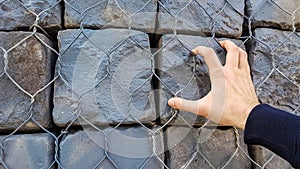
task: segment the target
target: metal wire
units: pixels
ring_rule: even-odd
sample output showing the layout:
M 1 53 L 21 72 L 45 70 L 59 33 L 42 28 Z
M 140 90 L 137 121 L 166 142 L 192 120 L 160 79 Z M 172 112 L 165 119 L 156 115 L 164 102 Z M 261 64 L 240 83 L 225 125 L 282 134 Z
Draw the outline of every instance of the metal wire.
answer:
M 266 48 L 270 54 L 270 59 L 272 63 L 272 69 L 267 74 L 261 82 L 256 85 L 257 94 L 259 95 L 264 92 L 263 87 L 272 77 L 275 73 L 299 90 L 298 97 L 300 94 L 300 85 L 293 78 L 286 74 L 279 68 L 275 58 L 279 48 L 286 44 L 290 40 L 292 36 L 300 37 L 296 31 L 296 14 L 300 7 L 291 12 L 283 8 L 276 2 L 272 0 L 264 0 L 254 12 L 248 17 L 235 8 L 231 1 L 224 0 L 224 4 L 216 13 L 212 15 L 207 12 L 201 0 L 189 0 L 175 13 L 169 10 L 164 0 L 146 0 L 143 6 L 133 13 L 129 13 L 121 7 L 118 0 L 112 1 L 128 21 L 127 25 L 123 26 L 128 29 L 128 34 L 119 44 L 112 46 L 109 51 L 105 50 L 94 42 L 89 37 L 85 32 L 89 28 L 84 25 L 83 21 L 86 17 L 87 12 L 101 5 L 107 7 L 108 0 L 103 0 L 96 3 L 82 11 L 73 6 L 74 1 L 68 0 L 60 0 L 52 6 L 37 13 L 28 8 L 22 1 L 16 0 L 10 0 L 16 3 L 22 7 L 28 12 L 34 15 L 35 19 L 32 25 L 28 25 L 30 34 L 8 49 L 1 46 L 0 47 L 4 64 L 3 73 L 1 73 L 0 78 L 6 77 L 23 93 L 29 97 L 31 101 L 26 111 L 30 113 L 21 124 L 7 135 L 0 138 L 0 165 L 7 169 L 9 168 L 5 162 L 6 155 L 4 141 L 8 138 L 20 132 L 22 127 L 30 121 L 36 124 L 42 132 L 47 133 L 54 139 L 54 143 L 55 150 L 53 156 L 54 161 L 50 165 L 44 168 L 54 168 L 57 166 L 60 168 L 67 168 L 61 161 L 60 150 L 60 143 L 69 133 L 78 120 L 84 121 L 84 123 L 103 135 L 105 143 L 104 150 L 104 157 L 99 159 L 93 168 L 97 168 L 103 164 L 107 159 L 114 168 L 123 168 L 112 157 L 110 153 L 110 147 L 108 138 L 117 130 L 129 119 L 133 120 L 135 124 L 128 127 L 136 127 L 136 124 L 144 129 L 152 140 L 152 153 L 139 168 L 145 168 L 152 158 L 156 158 L 163 168 L 170 168 L 165 159 L 169 157 L 159 154 L 161 150 L 156 150 L 156 135 L 164 132 L 175 119 L 181 119 L 185 127 L 194 128 L 194 124 L 191 124 L 179 111 L 171 109 L 171 114 L 165 123 L 155 122 L 155 129 L 141 121 L 136 116 L 131 110 L 134 94 L 142 89 L 146 83 L 151 83 L 153 78 L 156 78 L 161 86 L 162 90 L 171 96 L 181 96 L 190 86 L 194 79 L 203 80 L 196 74 L 201 65 L 196 64 L 196 59 L 193 60 L 194 64 L 191 71 L 192 75 L 183 87 L 182 85 L 174 91 L 174 88 L 165 83 L 160 74 L 157 73 L 155 66 L 156 59 L 170 44 L 175 43 L 179 45 L 188 52 L 192 50 L 188 42 L 182 40 L 177 32 L 177 23 L 182 12 L 188 12 L 190 6 L 196 5 L 197 8 L 202 10 L 212 23 L 210 26 L 210 34 L 205 45 L 210 47 L 212 43 L 218 43 L 219 40 L 216 28 L 218 24 L 218 17 L 226 10 L 230 10 L 248 22 L 247 29 L 247 35 L 240 38 L 242 42 L 241 47 L 248 42 L 253 40 Z M 23 43 L 32 38 L 37 39 L 39 43 L 51 51 L 58 57 L 55 76 L 43 87 L 38 90 L 33 94 L 23 88 L 12 76 L 9 72 L 9 61 L 11 52 L 22 46 Z M 108 66 L 104 75 L 95 85 L 81 93 L 77 93 L 63 74 L 63 68 L 62 59 L 66 57 L 67 53 L 80 37 L 87 39 L 97 49 L 103 53 L 108 61 Z M 104 130 L 85 117 L 81 108 L 85 106 L 81 103 L 85 95 L 89 93 L 108 79 L 114 82 L 120 90 L 127 94 L 129 99 L 128 104 L 128 110 L 122 120 L 116 123 L 108 132 Z M 35 118 L 33 108 L 36 102 L 37 95 L 53 85 L 56 81 L 61 81 L 66 88 L 77 98 L 73 113 L 74 117 L 68 124 L 57 133 L 52 130 L 45 127 Z M 155 2 L 160 10 L 164 10 L 169 17 L 175 21 L 172 30 L 171 38 L 155 52 L 151 52 L 150 49 L 143 46 L 137 41 L 131 33 L 135 28 L 133 26 L 134 16 L 144 11 L 149 4 Z M 115 52 L 125 43 L 130 41 L 131 45 L 139 48 L 150 56 L 151 65 L 150 66 L 151 74 L 136 88 L 130 91 L 122 86 L 125 86 L 115 78 L 111 69 L 112 66 L 110 62 Z M 56 6 L 63 3 L 80 15 L 78 33 L 66 48 L 59 51 L 46 42 L 39 36 L 38 31 L 49 37 L 46 30 L 40 24 L 41 18 L 40 16 L 51 11 Z M 290 35 L 280 42 L 280 44 L 274 47 L 262 41 L 259 37 L 254 36 L 252 24 L 253 18 L 267 2 L 274 5 L 290 16 L 292 22 Z M 222 166 L 215 166 L 214 161 L 210 161 L 198 146 L 191 154 L 190 158 L 180 168 L 188 168 L 195 159 L 199 157 L 203 159 L 212 168 L 225 168 L 235 160 L 235 156 L 239 153 L 244 155 L 252 164 L 263 169 L 274 159 L 275 154 L 265 160 L 264 164 L 260 164 L 250 157 L 247 152 L 243 147 L 237 129 L 232 130 L 235 136 L 235 141 L 236 149 L 232 150 L 232 155 L 224 161 L 221 162 Z M 299 101 L 297 107 L 294 108 L 293 113 L 299 113 L 300 107 Z M 209 122 L 207 122 L 198 129 L 199 131 L 208 125 Z M 10 1 L 8 0 L 1 0 L 0 7 L 4 3 Z

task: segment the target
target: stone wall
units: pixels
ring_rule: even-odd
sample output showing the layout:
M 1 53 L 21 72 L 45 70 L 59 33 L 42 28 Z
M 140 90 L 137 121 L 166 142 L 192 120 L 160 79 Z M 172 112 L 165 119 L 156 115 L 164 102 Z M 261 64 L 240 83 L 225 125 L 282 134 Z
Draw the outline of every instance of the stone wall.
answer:
M 87 1 L 73 0 L 2 0 L 0 4 L 0 162 L 0 168 L 18 169 L 23 168 L 33 169 L 48 168 L 168 168 L 292 168 L 286 161 L 265 148 L 258 146 L 247 146 L 243 141 L 243 132 L 230 127 L 219 126 L 201 117 L 172 109 L 166 104 L 169 97 L 178 96 L 188 99 L 198 99 L 206 95 L 210 89 L 210 83 L 207 67 L 202 59 L 195 59 L 189 55 L 191 48 L 202 45 L 214 48 L 220 60 L 224 65 L 226 53 L 218 44 L 219 40 L 229 39 L 247 51 L 254 84 L 260 101 L 295 114 L 300 114 L 300 56 L 300 39 L 297 30 L 300 30 L 300 5 L 299 1 L 227 0 L 212 1 L 206 0 L 139 0 L 135 1 L 123 0 L 91 0 Z

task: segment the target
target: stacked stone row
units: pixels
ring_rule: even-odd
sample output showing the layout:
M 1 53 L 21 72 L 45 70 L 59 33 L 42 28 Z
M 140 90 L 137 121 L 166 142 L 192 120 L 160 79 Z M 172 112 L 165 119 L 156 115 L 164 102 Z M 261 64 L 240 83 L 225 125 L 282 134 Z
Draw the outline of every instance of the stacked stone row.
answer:
M 63 1 L 49 0 L 35 0 L 29 1 L 5 0 L 0 2 L 0 133 L 0 168 L 162 168 L 223 168 L 256 168 L 292 168 L 289 164 L 271 152 L 259 146 L 248 146 L 243 143 L 242 133 L 230 127 L 220 127 L 202 118 L 186 112 L 176 111 L 167 106 L 167 101 L 170 97 L 177 96 L 189 99 L 199 99 L 206 95 L 210 89 L 208 70 L 203 60 L 197 60 L 189 55 L 191 49 L 200 45 L 213 47 L 224 65 L 226 59 L 224 50 L 217 44 L 219 40 L 230 39 L 248 52 L 253 79 L 260 101 L 296 114 L 300 112 L 299 104 L 300 40 L 297 31 L 300 27 L 300 2 L 252 0 L 224 0 L 220 1 L 198 0 L 185 1 L 179 0 L 120 1 L 116 0 Z

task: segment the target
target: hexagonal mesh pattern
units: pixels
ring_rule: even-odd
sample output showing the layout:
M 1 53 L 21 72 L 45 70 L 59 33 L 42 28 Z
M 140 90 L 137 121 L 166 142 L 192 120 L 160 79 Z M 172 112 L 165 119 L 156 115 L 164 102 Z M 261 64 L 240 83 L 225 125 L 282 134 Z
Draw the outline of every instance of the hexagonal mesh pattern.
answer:
M 219 43 L 220 40 L 229 39 L 248 52 L 253 80 L 259 100 L 294 114 L 300 113 L 300 75 L 300 39 L 298 31 L 300 27 L 300 2 L 293 0 L 288 2 L 283 0 L 221 0 L 217 1 L 203 0 L 91 0 L 87 1 L 73 0 L 1 0 L 0 5 L 0 128 L 0 168 L 171 168 L 292 168 L 287 162 L 268 150 L 257 146 L 247 146 L 243 141 L 243 133 L 232 127 L 219 126 L 203 118 L 189 113 L 172 109 L 167 104 L 168 99 L 175 96 L 191 99 L 200 99 L 210 91 L 210 81 L 207 67 L 202 59 L 190 56 L 190 50 L 200 45 L 214 48 L 220 60 L 224 65 L 226 53 Z

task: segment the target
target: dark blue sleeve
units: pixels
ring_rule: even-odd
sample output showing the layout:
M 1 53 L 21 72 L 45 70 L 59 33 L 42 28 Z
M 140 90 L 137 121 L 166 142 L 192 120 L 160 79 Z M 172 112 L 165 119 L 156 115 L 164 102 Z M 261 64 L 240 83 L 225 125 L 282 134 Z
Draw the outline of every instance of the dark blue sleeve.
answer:
M 281 110 L 277 109 L 265 104 L 260 104 L 253 109 L 250 114 L 247 120 L 244 133 L 244 140 L 246 144 L 255 145 L 260 145 L 267 148 L 283 158 L 289 162 L 292 166 L 296 168 L 300 168 L 300 116 L 294 115 Z

